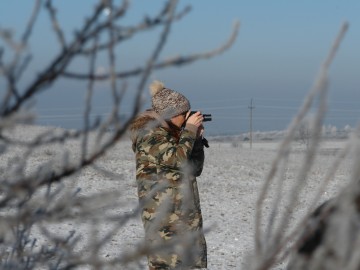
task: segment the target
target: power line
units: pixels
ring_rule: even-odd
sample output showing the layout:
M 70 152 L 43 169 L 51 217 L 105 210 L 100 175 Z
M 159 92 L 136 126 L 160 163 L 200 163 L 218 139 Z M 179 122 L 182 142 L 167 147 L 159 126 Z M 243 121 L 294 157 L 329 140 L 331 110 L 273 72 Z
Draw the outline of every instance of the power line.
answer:
M 252 119 L 253 111 L 255 108 L 253 105 L 253 100 L 251 97 L 250 107 L 249 105 L 250 113 L 250 150 L 252 147 Z

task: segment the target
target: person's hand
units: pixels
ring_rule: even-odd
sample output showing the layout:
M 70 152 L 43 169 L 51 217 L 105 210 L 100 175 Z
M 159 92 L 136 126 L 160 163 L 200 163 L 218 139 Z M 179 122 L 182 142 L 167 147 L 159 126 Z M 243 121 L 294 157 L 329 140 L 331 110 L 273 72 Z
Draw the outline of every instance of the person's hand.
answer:
M 194 125 L 199 128 L 202 124 L 203 120 L 203 116 L 201 115 L 200 111 L 199 111 L 195 113 L 190 116 L 189 117 L 190 112 L 191 111 L 189 111 L 186 116 L 187 120 L 187 123 L 190 124 Z

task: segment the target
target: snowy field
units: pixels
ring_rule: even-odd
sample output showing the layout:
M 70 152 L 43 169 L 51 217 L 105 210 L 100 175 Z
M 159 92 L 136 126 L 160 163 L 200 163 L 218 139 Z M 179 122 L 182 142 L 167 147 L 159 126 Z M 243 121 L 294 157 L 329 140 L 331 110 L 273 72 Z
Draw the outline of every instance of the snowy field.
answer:
M 209 229 L 206 235 L 208 250 L 208 269 L 214 270 L 225 269 L 244 269 L 244 263 L 248 253 L 253 249 L 254 241 L 254 231 L 255 205 L 260 190 L 276 154 L 280 141 L 254 141 L 250 150 L 249 142 L 241 141 L 215 141 L 208 137 L 210 146 L 206 151 L 206 158 L 203 173 L 198 179 L 199 188 L 205 229 Z M 120 215 L 131 212 L 137 205 L 137 191 L 135 183 L 135 169 L 134 156 L 131 149 L 131 142 L 127 139 L 123 139 L 96 163 L 97 169 L 87 168 L 70 184 L 74 188 L 81 188 L 80 195 L 86 195 L 94 192 L 118 190 L 122 191 L 123 206 L 112 210 Z M 343 146 L 345 141 L 339 140 L 327 140 L 322 142 L 311 171 L 306 185 L 296 212 L 293 218 L 295 222 L 305 212 L 319 182 L 331 166 L 336 154 Z M 99 252 L 105 261 L 122 255 L 126 250 L 133 249 L 142 240 L 143 232 L 140 217 L 128 221 L 104 249 Z M 288 190 L 298 174 L 299 169 L 306 147 L 298 142 L 294 142 L 285 173 L 284 191 Z M 351 158 L 345 158 L 342 163 L 334 178 L 320 200 L 322 201 L 335 195 L 350 177 Z M 63 150 L 56 146 L 50 146 L 46 149 L 39 150 L 31 160 L 31 168 L 49 159 L 54 159 Z M 92 231 L 84 224 L 65 223 L 63 224 L 54 224 L 50 229 L 61 234 L 74 229 L 82 234 L 85 240 Z M 29 127 L 12 130 L 12 138 L 28 139 L 45 128 L 42 127 Z M 0 163 L 3 167 L 12 155 L 21 154 L 21 148 L 16 148 L 11 155 L 0 155 Z M 74 142 L 66 147 L 74 156 L 78 156 L 79 143 Z M 116 174 L 109 178 L 99 171 L 100 168 Z M 104 223 L 100 233 L 105 233 L 108 227 Z M 276 269 L 284 269 L 285 265 L 278 265 Z M 271 196 L 265 202 L 270 202 Z

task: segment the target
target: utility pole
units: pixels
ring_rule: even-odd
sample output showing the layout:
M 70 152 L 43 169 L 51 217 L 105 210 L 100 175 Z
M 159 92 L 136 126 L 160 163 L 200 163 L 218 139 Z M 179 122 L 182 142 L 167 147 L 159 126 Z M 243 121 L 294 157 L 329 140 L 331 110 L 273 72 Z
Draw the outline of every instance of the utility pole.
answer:
M 249 131 L 250 135 L 250 149 L 252 149 L 252 117 L 253 109 L 255 109 L 255 107 L 253 105 L 253 100 L 251 97 L 250 107 L 249 105 L 250 113 L 250 133 Z

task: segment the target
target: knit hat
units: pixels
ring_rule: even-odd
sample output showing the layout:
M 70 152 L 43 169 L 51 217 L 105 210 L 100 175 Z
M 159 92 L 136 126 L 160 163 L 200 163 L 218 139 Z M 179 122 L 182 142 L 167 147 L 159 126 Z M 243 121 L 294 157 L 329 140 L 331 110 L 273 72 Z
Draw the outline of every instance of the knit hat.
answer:
M 166 119 L 170 119 L 170 118 L 181 114 L 190 110 L 190 103 L 188 99 L 183 95 L 173 90 L 166 88 L 162 82 L 156 80 L 151 83 L 150 87 L 150 91 L 152 98 L 152 107 L 155 112 Z

